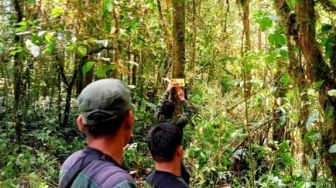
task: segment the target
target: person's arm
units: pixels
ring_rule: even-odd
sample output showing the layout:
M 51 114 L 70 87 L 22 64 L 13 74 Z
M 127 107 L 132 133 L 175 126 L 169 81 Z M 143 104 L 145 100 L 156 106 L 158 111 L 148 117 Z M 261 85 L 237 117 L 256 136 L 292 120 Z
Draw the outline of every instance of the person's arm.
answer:
M 178 89 L 178 96 L 180 101 L 181 101 L 183 109 L 183 113 L 180 115 L 179 116 L 176 122 L 176 123 L 180 128 L 184 128 L 188 123 L 191 118 L 192 114 L 192 111 L 191 106 L 187 100 L 185 98 L 184 92 L 182 88 Z
M 169 95 L 171 92 L 172 88 L 173 88 L 175 83 L 170 82 L 168 85 L 168 86 L 166 90 L 162 96 L 161 96 L 157 106 L 156 107 L 155 113 L 154 114 L 154 118 L 155 120 L 159 120 L 160 118 L 161 113 L 161 109 L 163 105 L 163 104 L 167 99 Z

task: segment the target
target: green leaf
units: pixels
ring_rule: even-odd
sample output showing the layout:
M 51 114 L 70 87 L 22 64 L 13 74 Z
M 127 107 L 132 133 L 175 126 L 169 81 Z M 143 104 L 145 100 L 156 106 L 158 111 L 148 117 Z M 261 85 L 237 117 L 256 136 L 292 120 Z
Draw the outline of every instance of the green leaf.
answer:
M 87 48 L 86 47 L 81 45 L 82 46 L 78 46 L 77 49 L 80 55 L 85 56 L 87 52 Z
M 280 52 L 279 52 L 281 57 L 284 58 L 288 58 L 288 51 L 284 49 L 281 49 Z
M 330 58 L 332 55 L 334 51 L 334 45 L 336 42 L 336 36 L 335 38 L 334 34 L 330 34 L 326 40 L 324 42 L 325 54 L 327 58 Z
M 269 52 L 266 57 L 266 60 L 265 58 L 266 63 L 273 65 L 275 62 L 276 56 L 277 54 L 273 51 L 271 52 Z
M 94 72 L 96 77 L 101 78 L 105 77 L 106 73 L 105 69 L 101 67 L 97 67 L 95 70 L 95 72 Z
M 319 131 L 320 130 L 309 129 L 306 133 L 304 137 L 304 142 L 306 143 L 310 143 L 321 140 L 321 135 Z
M 45 52 L 52 54 L 54 52 L 55 52 L 57 45 L 57 43 L 55 39 L 53 38 L 51 38 L 51 39 L 46 42 L 48 42 L 47 47 L 46 49 L 45 47 Z
M 105 0 L 104 6 L 106 7 L 104 7 L 106 11 L 107 9 L 108 12 L 112 12 L 113 8 L 113 4 L 114 0 Z
M 282 161 L 285 165 L 290 166 L 294 165 L 295 161 L 294 160 L 290 155 L 291 154 L 285 153 L 281 154 L 280 153 L 280 157 Z
M 290 75 L 288 73 L 284 73 L 281 78 L 280 80 L 282 85 L 288 87 L 291 81 Z
M 270 44 L 276 46 L 276 47 L 280 47 L 286 45 L 286 40 L 284 35 L 282 34 L 278 34 L 272 33 L 274 34 L 270 34 L 268 38 Z
M 320 89 L 323 85 L 324 84 L 324 80 L 320 80 L 322 81 L 314 82 L 314 84 L 313 84 L 316 89 Z
M 15 30 L 15 32 L 21 32 L 26 30 L 28 26 L 28 23 L 25 21 L 18 23 L 19 28 L 18 26 Z
M 131 32 L 135 32 L 139 23 L 139 19 L 138 19 L 134 21 L 130 24 L 130 30 Z
M 53 18 L 56 18 L 60 16 L 64 13 L 64 9 L 60 7 L 56 7 L 52 9 L 51 12 L 50 16 Z
M 23 21 L 17 24 L 19 26 L 14 30 L 17 32 L 21 32 L 26 30 L 28 26 L 28 23 L 25 21 Z
M 83 65 L 82 70 L 83 74 L 87 74 L 91 69 L 92 71 L 93 65 L 96 63 L 93 61 L 89 61 L 87 62 Z
M 115 65 L 113 64 L 109 64 L 111 65 L 100 66 L 95 69 L 95 72 L 94 72 L 97 77 L 101 78 L 106 77 L 106 76 L 108 72 L 109 71 L 114 69 L 115 67 Z
M 323 24 L 321 28 L 321 32 L 325 32 L 330 30 L 334 27 L 332 25 L 328 24 Z
M 48 33 L 50 32 L 46 33 L 44 38 L 45 38 L 48 43 L 49 43 L 53 40 L 53 36 L 52 33 Z
M 284 177 L 283 180 L 284 183 L 289 183 L 290 182 L 292 177 L 288 175 Z
M 260 25 L 260 27 L 262 31 L 265 31 L 272 27 L 273 23 L 273 22 L 269 17 L 265 17 L 261 20 Z
M 336 144 L 332 145 L 329 149 L 329 153 L 336 153 Z
M 310 115 L 306 123 L 307 128 L 311 127 L 311 126 L 317 119 L 319 115 L 319 112 L 316 108 Z

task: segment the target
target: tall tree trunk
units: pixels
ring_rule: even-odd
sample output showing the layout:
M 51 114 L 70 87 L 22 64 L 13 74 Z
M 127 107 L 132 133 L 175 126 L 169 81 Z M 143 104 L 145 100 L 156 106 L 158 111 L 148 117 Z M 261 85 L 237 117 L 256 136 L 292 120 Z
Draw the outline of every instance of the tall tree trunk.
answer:
M 20 53 L 16 53 L 14 57 L 14 108 L 15 125 L 16 137 L 16 141 L 20 146 L 22 134 L 22 129 L 21 116 L 18 111 L 19 111 L 20 100 L 21 96 L 22 88 L 21 90 L 22 82 L 23 64 L 22 57 L 20 57 Z M 19 0 L 14 0 L 14 6 L 17 13 L 16 23 L 20 23 L 23 19 L 23 15 Z M 15 42 L 20 45 L 22 46 L 22 40 L 20 36 L 16 35 L 15 38 Z
M 173 7 L 173 42 L 172 51 L 173 49 L 172 58 L 172 62 L 173 66 L 172 75 L 173 78 L 183 78 L 185 77 L 184 73 L 185 57 L 185 8 L 185 1 L 183 0 L 174 0 L 172 1 Z
M 185 60 L 185 6 L 185 0 L 174 0 L 172 1 L 173 11 L 173 31 L 172 52 L 172 78 L 185 78 L 184 70 Z M 177 114 L 181 111 L 178 98 L 177 95 L 176 89 L 173 89 L 171 94 L 173 101 L 175 101 L 177 107 L 175 111 L 175 114 Z
M 287 29 L 285 31 L 287 41 L 287 45 L 289 58 L 289 65 L 288 67 L 289 73 L 293 79 L 295 85 L 298 90 L 296 97 L 298 100 L 296 105 L 299 111 L 299 119 L 304 120 L 308 119 L 309 111 L 309 107 L 306 105 L 302 107 L 302 104 L 307 104 L 308 98 L 307 94 L 301 95 L 306 89 L 307 85 L 305 81 L 304 68 L 303 68 L 300 56 L 298 58 L 294 51 L 295 46 L 294 41 L 298 42 L 298 35 L 296 19 L 296 14 L 291 13 L 288 4 L 283 0 L 275 0 L 276 8 L 278 12 L 282 19 L 282 26 Z M 310 144 L 304 143 L 302 148 L 303 158 L 302 163 L 307 164 L 306 155 L 310 153 L 311 148 Z M 305 121 L 298 121 L 297 126 L 301 131 L 301 139 L 303 143 L 304 137 L 307 130 L 305 125 Z M 291 151 L 294 156 L 295 144 L 291 142 Z M 291 139 L 294 140 L 294 138 Z
M 300 47 L 305 58 L 305 63 L 307 68 L 307 72 L 306 76 L 309 82 L 314 82 L 323 81 L 323 85 L 319 90 L 320 95 L 319 101 L 327 115 L 331 110 L 333 113 L 330 118 L 334 120 L 330 121 L 327 121 L 320 130 L 322 134 L 322 141 L 324 149 L 324 154 L 322 155 L 329 166 L 334 182 L 335 187 L 336 185 L 336 166 L 334 162 L 336 155 L 328 152 L 329 147 L 336 142 L 336 123 L 335 119 L 336 111 L 336 101 L 334 97 L 327 95 L 327 91 L 335 87 L 336 85 L 334 80 L 333 80 L 328 66 L 325 62 L 318 46 L 315 29 L 316 29 L 315 4 L 314 0 L 298 0 L 296 7 L 297 20 L 298 32 L 298 38 L 297 42 Z
M 250 0 L 242 0 L 242 5 L 241 3 L 243 10 L 243 21 L 244 31 L 245 43 L 244 52 L 246 53 L 250 51 L 251 49 L 251 37 L 250 20 L 250 8 L 249 3 L 250 5 Z
M 79 59 L 81 60 L 78 62 L 76 62 L 76 65 L 73 70 L 72 76 L 70 82 L 68 82 L 66 90 L 66 94 L 65 107 L 63 112 L 63 116 L 62 127 L 65 128 L 67 127 L 69 119 L 71 107 L 71 104 L 72 92 L 78 76 L 78 72 L 82 70 L 82 67 L 84 63 L 84 58 L 85 60 L 87 56 L 85 56 Z
M 250 0 L 241 0 L 239 1 L 241 8 L 242 6 L 242 14 L 243 28 L 244 26 L 243 33 L 243 46 L 244 46 L 242 55 L 245 56 L 246 56 L 247 53 L 250 52 L 252 47 L 251 42 L 251 38 L 250 19 L 250 10 L 249 3 L 250 5 Z M 251 80 L 252 79 L 251 75 L 251 71 L 248 67 L 248 69 L 244 69 L 244 75 L 246 84 L 246 92 L 248 98 L 251 94 L 252 87 Z
M 94 69 L 92 67 L 88 72 L 84 74 L 82 70 L 83 69 L 78 70 L 77 74 L 76 83 L 76 91 L 77 97 L 81 92 L 88 84 L 92 82 L 94 73 Z M 84 65 L 88 60 L 88 56 L 84 56 L 81 61 L 82 61 L 81 64 Z

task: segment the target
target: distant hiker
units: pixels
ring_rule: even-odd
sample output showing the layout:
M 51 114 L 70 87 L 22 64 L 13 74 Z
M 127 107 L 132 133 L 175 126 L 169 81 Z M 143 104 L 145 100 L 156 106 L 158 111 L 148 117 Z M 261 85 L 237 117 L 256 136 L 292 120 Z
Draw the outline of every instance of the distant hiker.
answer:
M 104 79 L 93 82 L 83 89 L 77 100 L 80 113 L 77 119 L 77 124 L 80 131 L 86 134 L 88 146 L 81 150 L 76 152 L 66 159 L 61 168 L 59 183 L 60 188 L 72 187 L 77 188 L 85 187 L 96 188 L 111 188 L 115 187 L 122 188 L 135 188 L 136 185 L 132 177 L 125 171 L 121 165 L 123 160 L 123 148 L 129 141 L 131 137 L 133 125 L 133 115 L 131 108 L 130 89 L 120 81 L 113 79 Z
M 183 136 L 183 129 L 190 121 L 192 115 L 192 111 L 191 106 L 187 100 L 185 98 L 185 94 L 183 90 L 184 88 L 179 86 L 177 83 L 171 82 L 170 82 L 167 87 L 166 91 L 164 93 L 161 97 L 158 105 L 157 106 L 156 111 L 154 115 L 154 119 L 159 123 L 170 123 L 176 125 L 181 131 Z M 171 100 L 169 99 L 173 88 L 177 89 L 177 92 L 178 98 L 182 104 L 183 110 L 182 114 L 175 116 L 174 115 L 175 107 L 175 103 Z M 186 166 L 181 162 L 182 176 L 186 183 L 189 184 L 190 180 L 190 175 L 186 168 Z
M 172 123 L 176 125 L 182 130 L 188 124 L 190 119 L 192 115 L 191 105 L 189 103 L 185 98 L 185 94 L 182 87 L 181 87 L 176 83 L 170 82 L 166 90 L 159 100 L 159 104 L 158 104 L 154 115 L 154 119 L 159 123 L 162 123 L 167 122 Z M 175 108 L 175 104 L 171 99 L 170 101 L 169 97 L 173 88 L 177 88 L 177 92 L 178 98 L 182 104 L 183 109 L 183 113 L 179 115 L 175 116 L 174 115 Z
M 154 126 L 150 130 L 147 135 L 146 139 L 150 153 L 155 162 L 155 170 L 150 173 L 145 182 L 154 188 L 188 188 L 188 185 L 181 176 L 181 163 L 183 155 L 182 142 L 182 133 L 180 129 L 175 125 L 170 123 L 163 123 Z

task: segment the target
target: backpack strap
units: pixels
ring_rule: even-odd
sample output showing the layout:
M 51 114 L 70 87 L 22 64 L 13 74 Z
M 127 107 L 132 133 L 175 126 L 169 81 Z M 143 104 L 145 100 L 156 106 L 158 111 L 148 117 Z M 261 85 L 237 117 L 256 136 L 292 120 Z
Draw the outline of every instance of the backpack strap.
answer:
M 59 188 L 70 188 L 72 185 L 74 181 L 80 172 L 85 168 L 92 162 L 100 159 L 107 160 L 104 154 L 98 150 L 87 147 L 88 148 L 82 149 L 83 153 L 73 165 L 66 173 L 62 179 L 59 185 Z

